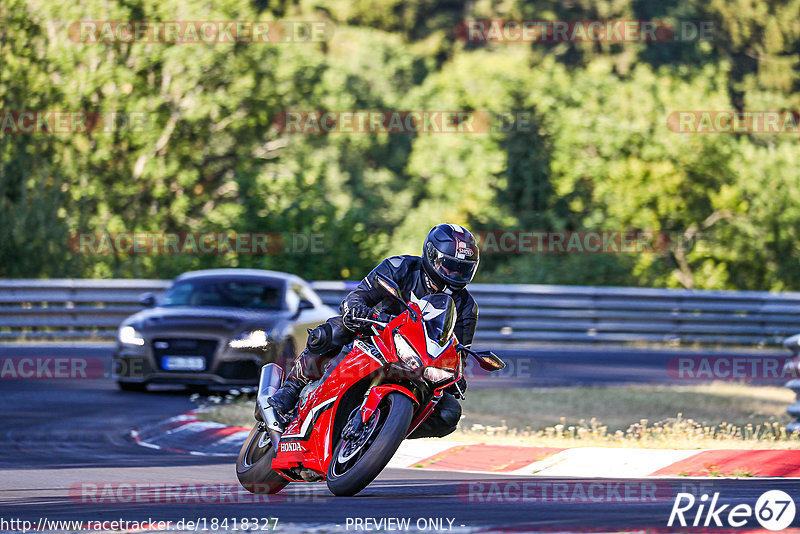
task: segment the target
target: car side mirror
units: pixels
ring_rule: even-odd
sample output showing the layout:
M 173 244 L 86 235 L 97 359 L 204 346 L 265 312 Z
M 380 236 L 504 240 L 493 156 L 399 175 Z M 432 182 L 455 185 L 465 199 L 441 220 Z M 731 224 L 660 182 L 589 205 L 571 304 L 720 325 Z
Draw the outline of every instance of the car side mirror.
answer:
M 315 308 L 314 304 L 308 300 L 304 299 L 299 301 L 297 308 L 292 318 L 297 318 L 301 314 L 303 310 L 311 309 Z
M 150 292 L 148 292 L 141 295 L 139 299 L 140 304 L 145 307 L 154 307 L 156 304 L 156 298 L 154 294 Z

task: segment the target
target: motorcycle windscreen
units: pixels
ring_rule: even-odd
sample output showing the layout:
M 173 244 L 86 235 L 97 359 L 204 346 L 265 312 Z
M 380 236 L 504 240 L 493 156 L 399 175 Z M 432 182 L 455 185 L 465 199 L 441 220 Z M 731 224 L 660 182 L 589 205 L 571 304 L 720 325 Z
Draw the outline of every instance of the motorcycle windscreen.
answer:
M 456 306 L 452 298 L 445 294 L 436 293 L 422 298 L 423 304 L 422 308 L 424 326 L 426 335 L 426 344 L 429 355 L 433 358 L 438 357 L 449 345 L 452 339 L 457 316 Z

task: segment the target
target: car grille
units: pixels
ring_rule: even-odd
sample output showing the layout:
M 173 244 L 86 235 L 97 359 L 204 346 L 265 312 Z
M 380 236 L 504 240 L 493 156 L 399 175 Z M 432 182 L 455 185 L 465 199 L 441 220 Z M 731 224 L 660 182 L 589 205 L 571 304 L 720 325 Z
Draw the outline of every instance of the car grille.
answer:
M 159 338 L 152 341 L 153 354 L 156 364 L 160 370 L 164 370 L 163 361 L 163 357 L 168 356 L 196 356 L 203 357 L 205 361 L 205 371 L 210 370 L 217 347 L 219 341 L 213 340 L 177 338 Z
M 216 374 L 226 379 L 243 380 L 252 380 L 253 385 L 257 385 L 261 367 L 253 361 L 228 361 L 220 364 Z

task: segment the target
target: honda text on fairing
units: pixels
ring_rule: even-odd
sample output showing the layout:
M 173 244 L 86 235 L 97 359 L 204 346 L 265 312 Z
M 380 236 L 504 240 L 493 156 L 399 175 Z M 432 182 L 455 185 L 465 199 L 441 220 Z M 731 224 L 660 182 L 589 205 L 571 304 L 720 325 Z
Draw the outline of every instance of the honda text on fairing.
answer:
M 148 308 L 126 319 L 119 328 L 117 346 L 114 358 L 114 373 L 121 390 L 144 390 L 149 383 L 197 385 L 256 385 L 260 368 L 266 363 L 276 362 L 281 365 L 289 365 L 306 342 L 307 329 L 335 314 L 334 310 L 324 305 L 308 284 L 297 276 L 273 271 L 247 269 L 219 269 L 185 273 L 176 279 L 168 291 L 159 300 L 152 294 L 145 294 L 140 301 Z
M 422 424 L 431 413 L 447 387 L 457 383 L 463 374 L 465 355 L 475 356 L 482 368 L 492 371 L 503 369 L 506 365 L 492 352 L 475 352 L 459 344 L 453 332 L 456 319 L 456 307 L 451 297 L 441 293 L 428 295 L 416 302 L 403 302 L 397 284 L 389 279 L 378 275 L 375 280 L 386 293 L 403 305 L 404 311 L 395 318 L 382 314 L 362 320 L 366 330 L 357 337 L 351 350 L 337 363 L 329 364 L 322 379 L 307 385 L 302 392 L 300 402 L 285 427 L 278 413 L 267 401 L 280 385 L 284 374 L 278 365 L 268 364 L 262 369 L 255 411 L 256 424 L 241 449 L 236 465 L 238 479 L 245 488 L 254 493 L 276 493 L 291 482 L 310 482 L 326 480 L 329 488 L 335 495 L 354 495 L 367 486 L 386 466 L 403 440 Z

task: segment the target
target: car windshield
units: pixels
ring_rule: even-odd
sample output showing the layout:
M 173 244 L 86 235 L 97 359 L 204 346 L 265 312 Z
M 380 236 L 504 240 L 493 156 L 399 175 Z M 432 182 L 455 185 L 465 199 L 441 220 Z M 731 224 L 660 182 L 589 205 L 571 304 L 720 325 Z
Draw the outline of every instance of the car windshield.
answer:
M 165 295 L 161 302 L 161 306 L 223 307 L 268 310 L 279 310 L 283 308 L 282 288 L 274 282 L 270 282 L 254 280 L 192 280 L 177 282 Z

